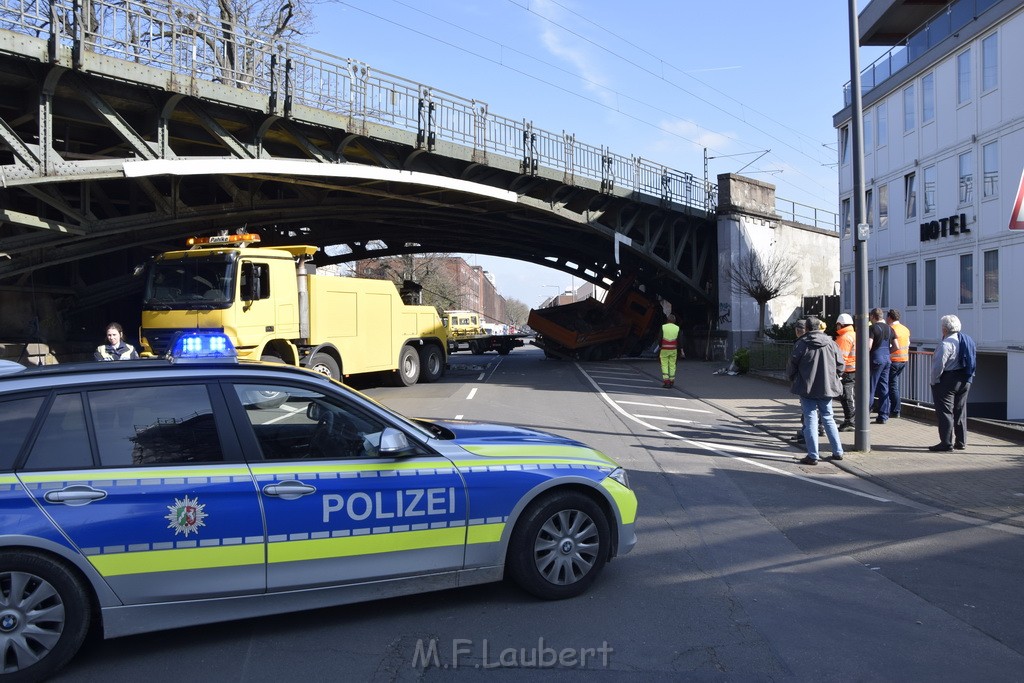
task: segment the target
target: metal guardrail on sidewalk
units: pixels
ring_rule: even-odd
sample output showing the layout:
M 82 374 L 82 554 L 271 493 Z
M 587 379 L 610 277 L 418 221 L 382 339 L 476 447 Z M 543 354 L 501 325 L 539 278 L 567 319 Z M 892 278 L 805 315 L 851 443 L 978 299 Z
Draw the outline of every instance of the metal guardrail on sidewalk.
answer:
M 908 364 L 899 379 L 901 403 L 931 408 L 933 404 L 930 375 L 933 351 L 911 351 L 909 354 Z M 765 342 L 752 344 L 749 349 L 751 370 L 767 373 L 773 376 L 780 376 L 784 372 L 793 347 L 794 341 L 778 341 L 766 340 Z

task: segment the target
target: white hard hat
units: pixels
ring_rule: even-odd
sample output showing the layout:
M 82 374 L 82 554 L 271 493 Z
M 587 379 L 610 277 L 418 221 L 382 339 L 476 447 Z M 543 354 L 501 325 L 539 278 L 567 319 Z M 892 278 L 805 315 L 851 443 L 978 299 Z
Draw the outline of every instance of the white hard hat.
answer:
M 837 318 L 837 325 L 852 325 L 853 321 L 852 316 L 846 313 L 841 313 Z

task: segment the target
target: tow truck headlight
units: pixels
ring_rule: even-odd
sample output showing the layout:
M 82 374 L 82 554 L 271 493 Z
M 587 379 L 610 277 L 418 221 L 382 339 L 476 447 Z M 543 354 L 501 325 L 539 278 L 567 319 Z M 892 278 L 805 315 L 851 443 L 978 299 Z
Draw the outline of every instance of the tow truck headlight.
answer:
M 183 333 L 176 338 L 168 355 L 174 363 L 193 363 L 230 360 L 237 360 L 236 350 L 228 336 L 218 333 Z
M 628 476 L 626 472 L 623 468 L 617 468 L 607 476 L 627 488 L 630 488 L 628 480 Z

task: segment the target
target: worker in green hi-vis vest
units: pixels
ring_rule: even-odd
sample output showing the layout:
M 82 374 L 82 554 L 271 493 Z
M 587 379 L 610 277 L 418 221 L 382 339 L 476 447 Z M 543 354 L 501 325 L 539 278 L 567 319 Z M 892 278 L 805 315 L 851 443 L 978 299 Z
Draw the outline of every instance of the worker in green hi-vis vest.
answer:
M 673 388 L 676 371 L 676 362 L 679 351 L 678 347 L 679 329 L 674 314 L 668 314 L 666 322 L 662 325 L 662 329 L 659 355 L 664 388 Z

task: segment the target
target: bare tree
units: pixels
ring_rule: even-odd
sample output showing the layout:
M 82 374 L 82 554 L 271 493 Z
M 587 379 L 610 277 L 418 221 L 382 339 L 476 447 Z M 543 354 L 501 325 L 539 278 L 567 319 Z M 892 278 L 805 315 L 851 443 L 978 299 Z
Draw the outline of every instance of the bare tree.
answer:
M 759 307 L 757 338 L 764 336 L 766 306 L 769 301 L 786 293 L 797 281 L 796 263 L 781 252 L 776 251 L 763 255 L 751 250 L 727 266 L 723 275 L 728 280 L 732 292 L 739 295 L 748 295 L 756 301 Z
M 510 298 L 505 300 L 505 309 L 508 324 L 519 329 L 526 325 L 531 307 L 519 300 Z
M 439 315 L 445 310 L 459 307 L 460 295 L 458 284 L 450 277 L 450 272 L 444 265 L 450 258 L 450 254 L 424 254 L 415 256 L 410 254 L 399 257 L 386 257 L 374 259 L 366 259 L 356 262 L 354 269 L 356 276 L 391 280 L 401 289 L 406 281 L 414 282 L 421 287 L 421 299 L 423 304 L 434 306 L 438 311 Z

